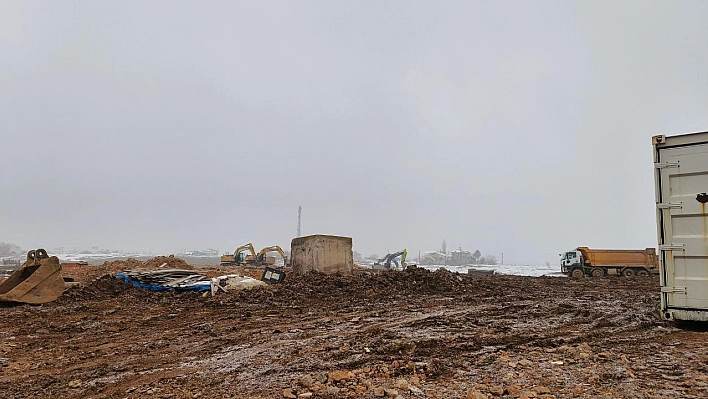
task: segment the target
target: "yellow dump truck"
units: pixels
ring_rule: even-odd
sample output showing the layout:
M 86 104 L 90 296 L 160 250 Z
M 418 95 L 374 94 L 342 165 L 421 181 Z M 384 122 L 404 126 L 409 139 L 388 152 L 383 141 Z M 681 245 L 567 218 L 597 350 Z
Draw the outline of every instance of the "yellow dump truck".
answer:
M 635 276 L 648 276 L 652 274 L 658 274 L 658 261 L 654 247 L 642 250 L 598 249 L 591 249 L 587 247 L 579 247 L 574 250 L 561 254 L 561 272 L 574 278 L 581 278 L 585 276 L 600 277 L 609 275 L 630 277 Z

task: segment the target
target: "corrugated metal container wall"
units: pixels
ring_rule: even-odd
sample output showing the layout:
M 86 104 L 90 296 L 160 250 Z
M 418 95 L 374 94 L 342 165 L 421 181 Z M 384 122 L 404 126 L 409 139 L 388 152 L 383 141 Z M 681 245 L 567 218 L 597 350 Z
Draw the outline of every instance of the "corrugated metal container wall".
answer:
M 291 245 L 291 263 L 294 274 L 302 274 L 312 271 L 317 271 L 328 274 L 340 273 L 343 274 L 352 274 L 353 266 L 352 238 L 348 237 L 325 235 L 310 235 L 312 236 L 298 237 L 292 240 Z
M 661 287 L 661 307 L 664 318 L 671 319 L 708 321 L 708 216 L 707 212 L 708 193 L 708 132 L 668 137 L 664 136 L 653 136 L 654 152 L 656 198 Z

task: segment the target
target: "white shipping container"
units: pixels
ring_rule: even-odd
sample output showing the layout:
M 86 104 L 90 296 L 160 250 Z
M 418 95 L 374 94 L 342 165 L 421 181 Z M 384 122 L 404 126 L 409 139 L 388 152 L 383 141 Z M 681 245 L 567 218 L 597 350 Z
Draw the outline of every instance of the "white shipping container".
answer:
M 666 319 L 708 321 L 708 216 L 706 212 L 708 207 L 708 132 L 666 137 L 667 136 L 653 136 L 655 172 L 655 190 L 661 288 L 661 306 L 662 316 Z

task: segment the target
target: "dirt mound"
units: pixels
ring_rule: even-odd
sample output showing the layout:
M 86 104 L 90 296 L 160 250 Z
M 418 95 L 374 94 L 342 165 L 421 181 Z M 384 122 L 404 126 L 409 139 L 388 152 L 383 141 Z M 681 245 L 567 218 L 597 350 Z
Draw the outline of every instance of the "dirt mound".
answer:
M 175 306 L 179 301 L 175 302 L 175 298 L 184 298 L 188 301 L 195 301 L 199 294 L 191 293 L 161 292 L 155 292 L 136 287 L 121 280 L 112 275 L 107 274 L 94 280 L 87 284 L 71 288 L 64 293 L 59 299 L 58 303 L 62 304 L 76 303 L 77 301 L 92 300 L 106 300 L 124 297 L 131 297 L 137 299 L 142 303 L 167 303 Z
M 372 283 L 374 288 L 382 286 L 397 293 L 408 294 L 439 294 L 453 291 L 458 292 L 464 292 L 473 280 L 466 275 L 451 272 L 445 269 L 440 269 L 433 271 L 421 268 L 414 267 L 407 269 L 401 273 L 379 272 L 377 276 L 373 279 L 369 279 L 369 283 Z
M 183 260 L 174 256 L 173 254 L 168 256 L 158 256 L 148 260 L 144 263 L 143 267 L 149 269 L 153 269 L 158 268 L 165 264 L 166 264 L 165 268 L 176 269 L 186 269 L 190 270 L 194 268 Z
M 64 266 L 62 272 L 63 276 L 72 278 L 76 281 L 84 285 L 81 287 L 75 287 L 65 293 L 64 297 L 79 299 L 84 299 L 88 296 L 108 293 L 110 298 L 119 293 L 115 287 L 123 288 L 123 283 L 111 276 L 124 271 L 133 270 L 139 270 L 156 269 L 164 264 L 168 264 L 164 268 L 187 269 L 194 269 L 183 260 L 170 255 L 171 256 L 159 256 L 151 259 L 145 262 L 132 258 L 121 260 L 107 261 L 100 265 L 95 266 L 73 265 L 68 265 Z
M 127 284 L 111 275 L 107 274 L 87 284 L 69 289 L 60 297 L 59 303 L 71 303 L 80 300 L 90 300 L 113 298 L 126 294 L 136 296 L 144 297 L 150 295 L 144 290 Z
M 99 266 L 107 269 L 108 270 L 121 271 L 125 270 L 129 270 L 143 267 L 143 262 L 133 258 L 128 258 L 127 260 L 123 260 L 107 261 Z
M 419 294 L 442 293 L 453 291 L 459 292 L 464 290 L 471 281 L 468 276 L 455 273 L 442 269 L 432 272 L 426 269 L 418 268 L 412 268 L 401 272 L 391 272 L 363 271 L 350 276 L 328 275 L 317 273 L 311 273 L 293 278 L 284 288 L 296 294 L 304 293 L 308 296 L 315 295 L 330 295 L 334 292 L 345 292 L 351 295 L 359 296 L 363 294 L 367 296 L 406 294 Z
M 312 272 L 299 276 L 295 276 L 282 284 L 240 292 L 225 298 L 221 296 L 216 300 L 252 303 L 268 303 L 274 305 L 292 301 L 303 303 L 318 302 L 340 295 L 350 299 L 361 299 L 388 300 L 399 296 L 455 293 L 463 294 L 470 290 L 470 285 L 473 281 L 469 276 L 451 272 L 442 269 L 432 272 L 426 269 L 418 268 L 413 268 L 400 272 L 372 271 L 361 271 L 351 275 L 329 275 L 316 272 Z
M 130 258 L 126 260 L 108 261 L 96 266 L 88 265 L 66 265 L 62 266 L 62 272 L 63 276 L 70 277 L 76 281 L 82 283 L 87 284 L 100 277 L 109 274 L 113 274 L 128 270 L 144 267 L 142 261 Z
M 102 276 L 109 274 L 114 274 L 129 270 L 137 270 L 156 269 L 165 264 L 165 268 L 180 269 L 192 269 L 194 268 L 183 260 L 170 255 L 171 256 L 160 256 L 150 259 L 145 262 L 132 258 L 121 260 L 107 261 L 97 266 L 73 265 L 63 265 L 63 276 L 72 277 L 76 281 L 86 284 Z

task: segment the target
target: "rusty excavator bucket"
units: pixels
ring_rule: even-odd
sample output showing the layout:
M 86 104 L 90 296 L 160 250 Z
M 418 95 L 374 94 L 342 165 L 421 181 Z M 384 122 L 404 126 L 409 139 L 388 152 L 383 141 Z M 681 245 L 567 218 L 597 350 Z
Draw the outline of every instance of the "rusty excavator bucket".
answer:
M 57 257 L 53 256 L 49 257 L 47 253 L 44 249 L 30 250 L 27 255 L 27 260 L 5 281 L 0 286 L 0 302 L 15 302 L 33 304 L 39 304 L 54 301 L 63 293 L 65 286 L 61 271 L 61 266 Z

